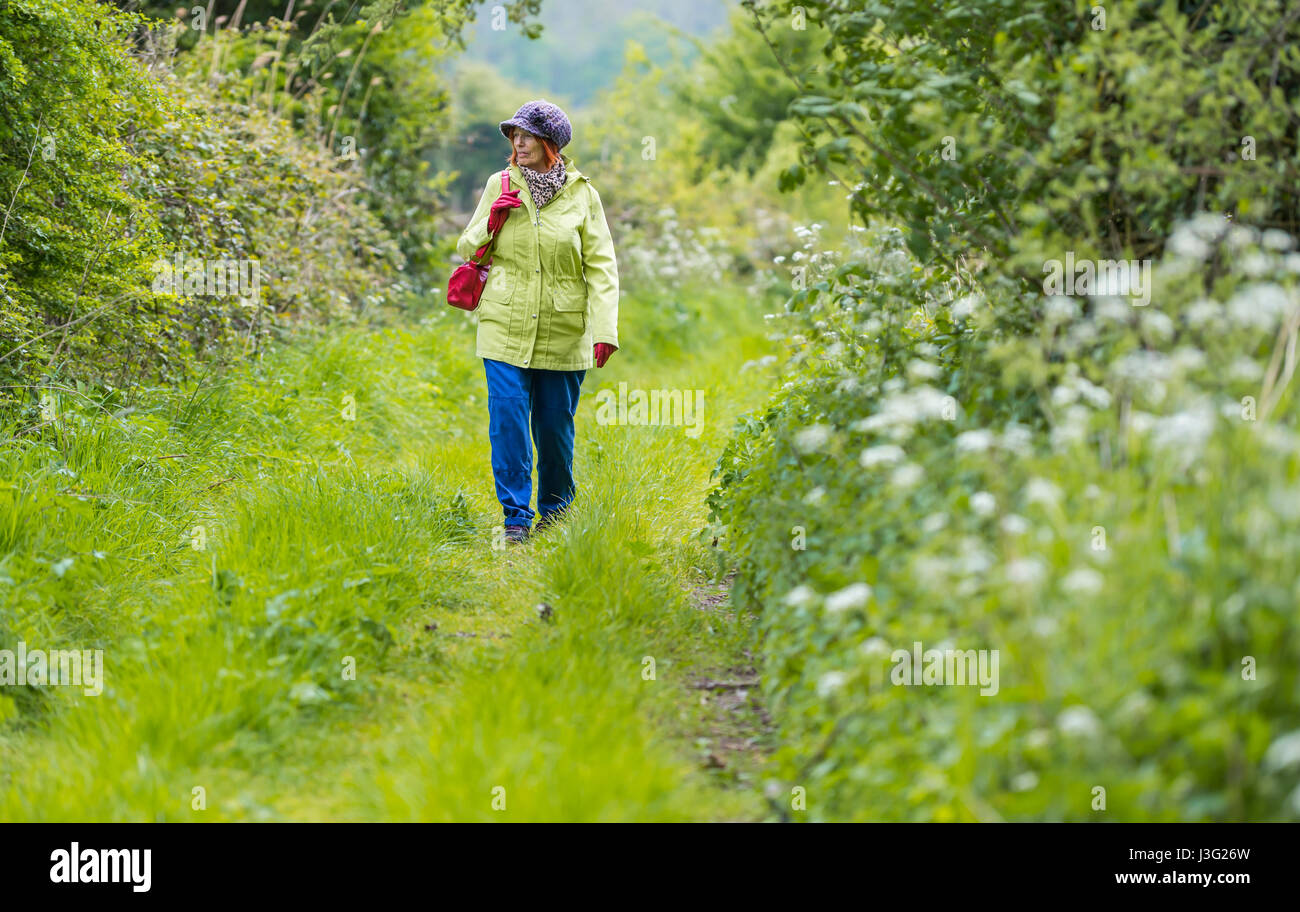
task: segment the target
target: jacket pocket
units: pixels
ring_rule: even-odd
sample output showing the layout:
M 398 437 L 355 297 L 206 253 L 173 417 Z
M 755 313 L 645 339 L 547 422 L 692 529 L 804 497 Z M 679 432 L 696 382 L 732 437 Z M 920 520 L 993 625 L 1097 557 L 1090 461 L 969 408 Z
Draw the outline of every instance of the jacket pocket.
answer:
M 564 280 L 557 283 L 552 293 L 555 311 L 563 313 L 584 313 L 587 308 L 587 289 L 585 281 L 579 279 L 575 280 Z
M 489 270 L 489 275 L 480 299 L 481 302 L 493 301 L 495 302 L 508 303 L 511 299 L 514 291 L 515 275 L 497 264 Z

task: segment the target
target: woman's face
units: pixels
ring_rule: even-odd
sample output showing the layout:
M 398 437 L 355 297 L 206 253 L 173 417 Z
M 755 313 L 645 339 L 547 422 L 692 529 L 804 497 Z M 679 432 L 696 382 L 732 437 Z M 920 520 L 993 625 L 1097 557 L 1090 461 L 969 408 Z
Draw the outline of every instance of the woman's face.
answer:
M 517 163 L 535 170 L 544 170 L 546 166 L 545 151 L 539 138 L 520 127 L 513 127 L 511 141 L 516 154 Z

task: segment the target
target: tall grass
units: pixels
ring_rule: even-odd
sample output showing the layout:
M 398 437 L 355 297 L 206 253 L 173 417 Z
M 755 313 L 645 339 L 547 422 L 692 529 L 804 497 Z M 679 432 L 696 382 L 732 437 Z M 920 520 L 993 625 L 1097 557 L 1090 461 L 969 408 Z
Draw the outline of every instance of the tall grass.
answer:
M 587 378 L 579 414 L 578 500 L 566 524 L 520 548 L 494 551 L 492 530 L 501 521 L 491 482 L 483 369 L 459 314 L 438 314 L 416 327 L 351 329 L 302 340 L 258 364 L 208 378 L 189 389 L 155 389 L 113 414 L 77 397 L 60 398 L 53 423 L 10 422 L 0 458 L 0 647 L 103 649 L 106 684 L 97 698 L 70 686 L 0 688 L 0 818 L 8 820 L 473 819 L 705 819 L 753 814 L 749 800 L 720 791 L 697 771 L 679 733 L 655 724 L 683 700 L 685 670 L 730 660 L 747 634 L 741 625 L 711 619 L 690 604 L 687 588 L 705 562 L 693 533 L 703 522 L 702 492 L 735 410 L 752 405 L 765 390 L 735 368 L 758 352 L 761 322 L 739 290 L 712 289 L 688 340 L 662 352 L 636 349 L 668 308 L 651 296 L 625 302 L 625 351 Z M 710 411 L 698 440 L 677 427 L 598 426 L 593 419 L 595 389 L 622 379 L 644 387 L 705 388 Z M 505 788 L 505 809 L 494 809 L 492 787 Z M 533 609 L 544 600 L 555 610 L 547 623 Z M 656 659 L 655 680 L 642 676 L 647 655 Z

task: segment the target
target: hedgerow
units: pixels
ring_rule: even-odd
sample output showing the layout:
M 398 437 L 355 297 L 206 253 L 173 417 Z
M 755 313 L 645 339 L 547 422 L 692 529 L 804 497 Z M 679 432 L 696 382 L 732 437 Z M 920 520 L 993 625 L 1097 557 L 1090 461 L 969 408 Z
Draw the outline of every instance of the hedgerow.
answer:
M 0 205 L 4 209 L 0 256 L 0 401 L 36 403 L 35 386 L 87 381 L 110 388 L 146 378 L 174 380 L 192 372 L 201 359 L 259 351 L 282 314 L 298 318 L 351 317 L 402 291 L 402 253 L 372 211 L 360 201 L 365 175 L 304 140 L 288 123 L 231 90 L 231 82 L 184 58 L 174 71 L 168 62 L 176 31 L 88 0 L 10 0 L 0 20 Z M 237 263 L 259 272 L 259 295 L 238 295 L 204 285 L 174 288 L 160 279 L 163 264 Z
M 767 409 L 744 422 L 719 462 L 710 531 L 737 565 L 736 600 L 759 615 L 765 687 L 781 738 L 770 785 L 774 814 L 799 820 L 791 789 L 806 790 L 806 820 L 1279 820 L 1300 818 L 1300 710 L 1297 701 L 1300 445 L 1291 390 L 1300 315 L 1300 257 L 1285 226 L 1295 225 L 1292 141 L 1232 99 L 1267 98 L 1269 107 L 1294 105 L 1296 21 L 1277 4 L 1138 4 L 1100 35 L 1071 3 L 966 3 L 946 17 L 922 16 L 923 4 L 807 5 L 837 66 L 817 96 L 795 102 L 809 122 L 808 166 L 855 174 L 852 210 L 871 227 L 837 250 L 810 231 L 797 257 L 802 288 L 773 319 L 774 337 L 793 353 L 780 367 L 786 381 Z M 1149 302 L 1110 283 L 1071 297 L 1041 284 L 1053 257 L 1120 257 L 1149 272 Z M 919 649 L 975 651 L 999 662 L 990 686 L 963 686 L 944 676 L 910 687 L 901 671 Z M 1238 127 L 1273 137 L 1267 161 L 1223 160 Z M 1214 84 L 1199 82 L 1209 49 L 1217 50 Z M 957 136 L 958 161 L 943 159 L 942 135 Z

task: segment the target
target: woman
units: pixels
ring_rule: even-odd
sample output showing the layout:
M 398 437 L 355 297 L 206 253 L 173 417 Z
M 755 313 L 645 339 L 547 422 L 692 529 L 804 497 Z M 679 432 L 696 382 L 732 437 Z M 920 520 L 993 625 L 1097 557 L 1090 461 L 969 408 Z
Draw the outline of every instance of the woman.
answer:
M 510 189 L 502 193 L 500 171 L 489 177 L 475 212 L 456 248 L 468 261 L 498 227 L 489 275 L 478 309 L 477 355 L 485 360 L 492 466 L 508 542 L 526 541 L 535 515 L 538 530 L 551 523 L 571 504 L 576 490 L 572 475 L 574 420 L 582 380 L 591 366 L 602 367 L 618 347 L 617 326 L 619 282 L 612 238 L 597 191 L 560 151 L 571 139 L 571 122 L 558 106 L 539 99 L 525 104 L 499 128 L 512 145 L 508 168 Z M 533 444 L 538 458 L 537 513 L 530 509 Z

